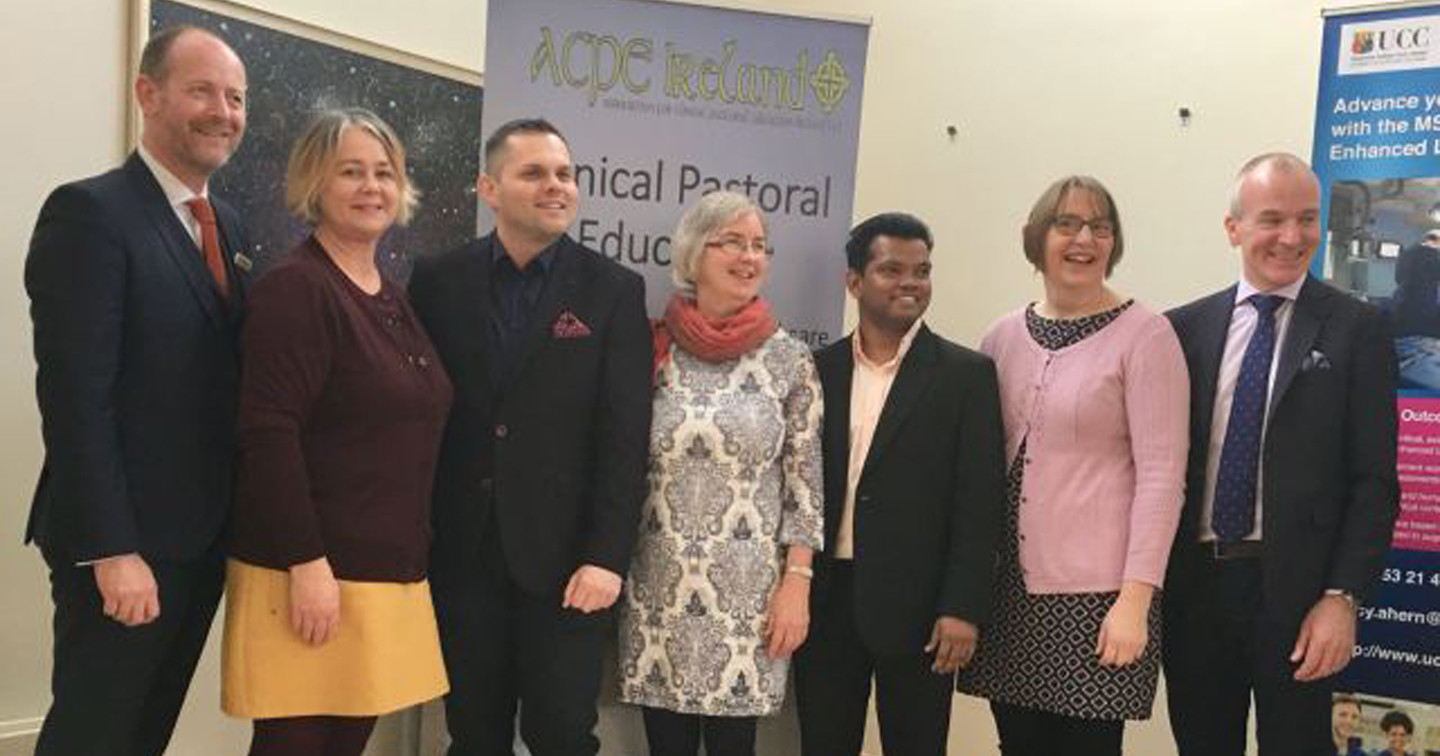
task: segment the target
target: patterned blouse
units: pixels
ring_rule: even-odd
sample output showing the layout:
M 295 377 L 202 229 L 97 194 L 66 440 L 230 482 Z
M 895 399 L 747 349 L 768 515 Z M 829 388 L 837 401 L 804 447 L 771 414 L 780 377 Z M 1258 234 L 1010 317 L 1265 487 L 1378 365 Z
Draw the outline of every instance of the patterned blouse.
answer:
M 657 380 L 650 445 L 649 490 L 620 614 L 620 679 L 622 701 L 684 713 L 727 716 L 765 715 L 779 710 L 785 694 L 787 662 L 768 657 L 763 632 L 770 597 L 782 573 L 786 547 L 791 544 L 820 549 L 823 536 L 820 436 L 823 403 L 819 381 L 808 348 L 780 329 L 758 348 L 734 360 L 709 364 L 671 344 L 671 357 Z

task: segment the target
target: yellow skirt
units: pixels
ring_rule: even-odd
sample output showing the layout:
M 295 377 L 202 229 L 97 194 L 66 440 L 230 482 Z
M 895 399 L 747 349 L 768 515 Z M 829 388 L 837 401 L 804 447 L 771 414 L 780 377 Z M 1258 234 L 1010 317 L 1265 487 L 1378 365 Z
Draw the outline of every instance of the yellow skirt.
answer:
M 334 635 L 321 647 L 310 646 L 301 640 L 290 624 L 288 573 L 231 560 L 227 563 L 226 608 L 222 656 L 222 710 L 230 716 L 253 719 L 314 715 L 367 716 L 391 712 L 444 695 L 448 688 L 428 582 L 387 583 L 340 581 L 340 622 Z

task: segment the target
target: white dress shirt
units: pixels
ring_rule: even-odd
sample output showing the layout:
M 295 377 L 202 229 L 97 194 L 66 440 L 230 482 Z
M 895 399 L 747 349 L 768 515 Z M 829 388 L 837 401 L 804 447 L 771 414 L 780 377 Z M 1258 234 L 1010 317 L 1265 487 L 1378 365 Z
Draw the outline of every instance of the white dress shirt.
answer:
M 1304 276 L 1291 284 L 1269 291 L 1262 291 L 1246 280 L 1242 272 L 1237 288 L 1234 306 L 1219 371 L 1215 395 L 1205 477 L 1205 488 L 1199 532 L 1201 542 L 1217 540 L 1211 522 L 1213 513 L 1215 487 L 1236 384 L 1246 349 L 1258 323 L 1258 310 L 1247 301 L 1254 294 L 1280 295 L 1285 300 L 1275 311 L 1275 353 L 1272 357 L 1267 385 L 1266 428 L 1272 407 L 1270 402 L 1279 363 L 1279 355 L 1285 340 L 1295 301 L 1305 280 Z M 1255 528 L 1244 540 L 1258 540 L 1262 539 L 1263 483 L 1263 464 L 1256 477 Z M 1263 459 L 1265 428 L 1262 428 L 1261 445 Z

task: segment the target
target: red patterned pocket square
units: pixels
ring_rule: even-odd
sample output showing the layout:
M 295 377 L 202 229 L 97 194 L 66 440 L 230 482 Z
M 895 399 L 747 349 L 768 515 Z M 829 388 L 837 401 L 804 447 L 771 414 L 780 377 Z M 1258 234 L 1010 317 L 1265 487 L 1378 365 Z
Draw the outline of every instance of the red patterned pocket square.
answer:
M 556 339 L 573 339 L 591 336 L 591 329 L 570 311 L 567 310 L 561 313 L 552 326 L 552 336 Z

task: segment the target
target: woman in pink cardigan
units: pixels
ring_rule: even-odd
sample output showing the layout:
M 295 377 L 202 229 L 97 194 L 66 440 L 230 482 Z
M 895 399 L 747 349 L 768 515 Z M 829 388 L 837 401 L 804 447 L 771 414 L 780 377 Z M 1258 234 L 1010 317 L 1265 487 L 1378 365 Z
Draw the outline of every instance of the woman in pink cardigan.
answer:
M 1045 298 L 998 320 L 983 339 L 982 350 L 996 361 L 1007 439 L 1009 519 L 997 567 L 997 603 L 992 623 L 984 629 L 974 661 L 960 675 L 959 690 L 990 699 L 1004 756 L 1121 754 L 1124 720 L 1149 718 L 1159 674 L 1159 589 L 1181 509 L 1188 438 L 1188 376 L 1181 349 L 1168 320 L 1105 285 L 1124 251 L 1120 219 L 1109 191 L 1093 177 L 1070 176 L 1053 183 L 1038 199 L 1023 230 L 1025 256 L 1043 277 Z

